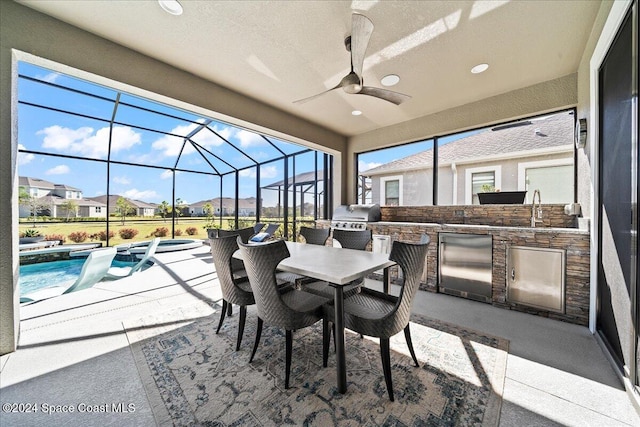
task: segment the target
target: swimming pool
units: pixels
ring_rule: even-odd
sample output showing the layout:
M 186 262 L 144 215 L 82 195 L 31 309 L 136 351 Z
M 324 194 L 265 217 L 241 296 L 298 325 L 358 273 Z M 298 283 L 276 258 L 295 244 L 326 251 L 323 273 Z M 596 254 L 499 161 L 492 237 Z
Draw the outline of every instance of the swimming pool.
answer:
M 86 258 L 76 258 L 72 259 L 23 265 L 20 266 L 19 283 L 21 296 L 50 286 L 58 286 L 67 284 L 71 284 L 79 277 L 81 270 Z M 115 259 L 111 265 L 115 267 L 134 266 L 136 262 L 128 261 L 123 261 Z

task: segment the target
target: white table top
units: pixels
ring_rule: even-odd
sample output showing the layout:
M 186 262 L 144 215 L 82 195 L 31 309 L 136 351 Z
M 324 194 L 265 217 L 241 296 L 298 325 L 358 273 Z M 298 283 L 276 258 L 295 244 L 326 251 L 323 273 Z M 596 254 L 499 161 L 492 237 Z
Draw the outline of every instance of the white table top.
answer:
M 389 260 L 389 255 L 385 254 L 356 250 L 292 242 L 286 242 L 289 251 L 291 256 L 280 262 L 278 269 L 303 275 L 335 284 L 344 285 L 377 270 L 395 265 L 395 262 Z M 241 258 L 239 250 L 234 256 Z

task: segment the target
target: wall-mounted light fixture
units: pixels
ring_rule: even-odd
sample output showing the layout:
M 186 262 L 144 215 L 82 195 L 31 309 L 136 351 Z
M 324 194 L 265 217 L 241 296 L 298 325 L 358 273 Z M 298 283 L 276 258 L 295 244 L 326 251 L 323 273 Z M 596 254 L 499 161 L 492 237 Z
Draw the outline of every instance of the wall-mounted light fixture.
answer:
M 587 118 L 581 118 L 577 120 L 574 135 L 575 144 L 576 148 L 583 148 L 586 146 L 587 136 Z

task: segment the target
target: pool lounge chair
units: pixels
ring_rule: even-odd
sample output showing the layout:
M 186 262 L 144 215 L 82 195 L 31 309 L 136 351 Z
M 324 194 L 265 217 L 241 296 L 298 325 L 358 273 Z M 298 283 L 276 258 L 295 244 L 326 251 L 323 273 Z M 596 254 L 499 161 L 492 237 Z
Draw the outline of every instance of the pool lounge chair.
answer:
M 250 241 L 253 242 L 263 242 L 271 238 L 276 231 L 277 231 L 280 226 L 280 224 L 275 224 L 271 223 L 273 224 L 268 224 L 267 227 L 264 232 L 262 232 L 258 233 L 251 237 Z
M 146 250 L 143 256 L 138 263 L 131 267 L 110 267 L 106 274 L 105 279 L 110 280 L 115 280 L 130 276 L 141 269 L 147 262 L 155 253 L 161 238 L 154 238 L 148 245 Z
M 109 247 L 107 248 L 94 250 L 89 255 L 83 265 L 79 277 L 69 286 L 55 286 L 46 288 L 24 295 L 20 297 L 20 303 L 26 303 L 35 302 L 73 292 L 85 289 L 90 288 L 105 277 L 116 254 L 116 247 Z

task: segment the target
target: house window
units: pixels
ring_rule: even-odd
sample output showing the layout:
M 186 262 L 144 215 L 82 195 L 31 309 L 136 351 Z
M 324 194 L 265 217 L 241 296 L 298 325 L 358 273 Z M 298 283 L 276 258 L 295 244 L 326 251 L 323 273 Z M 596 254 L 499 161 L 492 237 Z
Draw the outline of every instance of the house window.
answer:
M 567 158 L 533 162 L 519 163 L 518 167 L 519 189 L 527 191 L 526 202 L 529 203 L 535 189 L 539 190 L 544 203 L 561 204 L 572 203 L 574 200 L 574 171 L 572 158 Z
M 402 176 L 391 176 L 387 177 L 381 178 L 380 182 L 381 188 L 381 195 L 380 199 L 382 204 L 386 206 L 398 206 L 402 205 Z
M 466 204 L 479 204 L 478 192 L 499 191 L 501 183 L 501 165 L 482 168 L 471 168 L 466 170 L 466 177 L 465 194 Z
M 95 207 L 95 213 L 101 213 L 101 207 Z
M 478 193 L 483 192 L 495 191 L 496 188 L 495 183 L 495 171 L 489 171 L 487 172 L 481 172 L 472 174 L 472 200 L 473 204 L 477 204 L 478 200 Z

